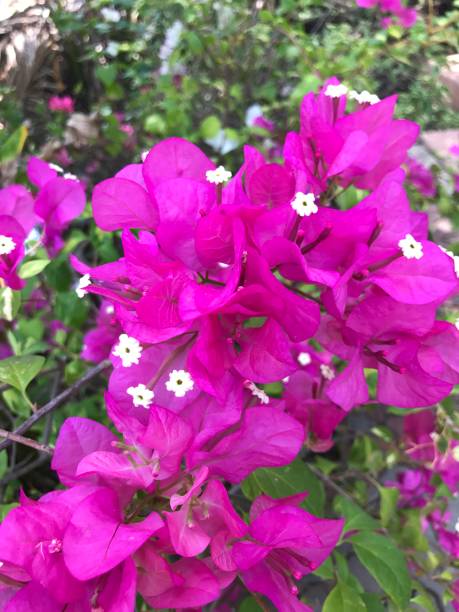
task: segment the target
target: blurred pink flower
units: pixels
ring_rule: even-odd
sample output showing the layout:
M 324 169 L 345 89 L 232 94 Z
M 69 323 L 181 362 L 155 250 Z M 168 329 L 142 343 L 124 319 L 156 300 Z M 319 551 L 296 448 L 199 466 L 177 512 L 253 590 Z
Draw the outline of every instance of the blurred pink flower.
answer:
M 48 106 L 49 110 L 59 112 L 70 113 L 74 112 L 74 100 L 69 96 L 52 96 L 48 101 Z

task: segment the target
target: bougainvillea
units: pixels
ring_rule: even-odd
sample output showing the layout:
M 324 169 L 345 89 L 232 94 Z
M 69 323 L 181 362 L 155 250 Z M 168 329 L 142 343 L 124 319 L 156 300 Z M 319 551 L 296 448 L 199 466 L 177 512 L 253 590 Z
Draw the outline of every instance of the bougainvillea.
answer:
M 402 27 L 409 28 L 415 24 L 417 19 L 417 13 L 415 8 L 411 8 L 407 6 L 400 0 L 356 0 L 357 5 L 364 8 L 369 8 L 378 7 L 385 15 L 381 21 L 382 27 L 386 28 L 392 24 L 401 25 Z
M 317 94 L 309 93 L 301 103 L 301 131 L 286 134 L 282 163 L 268 163 L 256 149 L 245 146 L 243 166 L 234 172 L 216 165 L 194 144 L 174 137 L 156 144 L 139 163 L 129 165 L 94 187 L 92 203 L 95 222 L 103 232 L 121 232 L 122 258 L 94 268 L 72 255 L 72 264 L 82 277 L 75 291 L 82 300 L 94 294 L 103 297 L 96 328 L 86 336 L 83 357 L 94 362 L 109 356 L 113 365 L 105 397 L 107 411 L 117 432 L 83 417 L 69 417 L 60 430 L 51 464 L 64 487 L 33 502 L 24 495 L 0 526 L 0 574 L 8 587 L 1 592 L 6 612 L 34 609 L 35 601 L 48 610 L 134 611 L 136 592 L 154 609 L 200 608 L 219 599 L 239 578 L 250 592 L 267 597 L 279 611 L 311 610 L 298 586 L 302 577 L 318 569 L 340 542 L 355 532 L 345 528 L 343 518 L 322 518 L 304 509 L 307 492 L 284 498 L 256 495 L 247 517 L 232 498 L 232 490 L 257 469 L 287 466 L 307 448 L 319 453 L 332 448 L 334 430 L 354 409 L 370 400 L 366 374 L 377 374 L 376 400 L 403 408 L 429 407 L 445 398 L 459 381 L 459 330 L 450 322 L 435 319 L 439 306 L 458 291 L 458 260 L 428 239 L 427 215 L 411 210 L 403 185 L 407 152 L 419 134 L 415 123 L 394 118 L 395 96 L 381 100 L 365 92 L 352 92 L 333 78 Z M 39 216 L 44 225 L 43 240 L 52 252 L 60 247 L 59 234 L 84 207 L 81 184 L 39 160 L 29 161 L 29 179 L 39 190 L 35 199 L 23 189 L 10 188 L 12 215 L 0 218 L 3 279 L 13 287 L 25 237 Z M 429 412 L 422 412 L 428 423 L 406 422 L 406 442 L 415 461 L 429 460 L 430 470 L 440 473 L 456 492 L 458 464 L 454 444 L 446 458 L 436 459 Z M 423 467 L 399 476 L 400 504 L 424 504 L 430 488 Z M 458 557 L 457 535 L 444 528 L 445 516 L 434 512 L 425 519 L 436 525 L 444 547 Z M 338 194 L 352 187 L 368 192 L 356 206 L 344 211 L 335 206 Z

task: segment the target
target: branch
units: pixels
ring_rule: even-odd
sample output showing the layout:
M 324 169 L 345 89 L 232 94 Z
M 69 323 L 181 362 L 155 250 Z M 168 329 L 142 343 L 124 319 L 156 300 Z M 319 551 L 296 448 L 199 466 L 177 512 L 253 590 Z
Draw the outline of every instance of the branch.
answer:
M 35 423 L 48 414 L 58 408 L 63 404 L 75 393 L 82 388 L 95 377 L 111 365 L 110 360 L 104 360 L 101 363 L 87 371 L 85 375 L 68 388 L 61 393 L 34 413 L 27 419 L 16 429 L 11 433 L 20 435 L 30 429 Z M 12 443 L 12 439 L 8 439 L 0 443 L 0 451 L 9 447 Z
M 315 466 L 309 463 L 307 463 L 308 468 L 320 479 L 324 482 L 324 484 L 334 491 L 338 494 L 346 498 L 354 503 L 358 505 L 355 499 L 348 493 L 338 485 L 330 478 L 319 469 Z
M 49 461 L 49 456 L 46 454 L 41 454 L 38 458 L 31 462 L 21 466 L 18 466 L 4 476 L 0 481 L 0 486 L 4 486 L 9 483 L 22 477 Z
M 12 442 L 16 442 L 35 449 L 35 450 L 46 453 L 52 455 L 54 449 L 49 446 L 40 443 L 30 438 L 27 438 L 13 432 L 10 432 L 1 428 L 0 429 L 0 437 L 4 438 Z

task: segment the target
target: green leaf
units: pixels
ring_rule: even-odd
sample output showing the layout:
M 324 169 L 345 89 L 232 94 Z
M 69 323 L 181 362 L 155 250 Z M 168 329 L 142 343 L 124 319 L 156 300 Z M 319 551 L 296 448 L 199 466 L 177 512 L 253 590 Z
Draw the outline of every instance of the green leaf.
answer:
M 394 487 L 387 487 L 379 486 L 378 489 L 380 496 L 380 514 L 382 525 L 386 528 L 390 522 L 396 511 L 398 499 L 400 494 L 400 491 Z
M 5 473 L 7 469 L 8 464 L 7 459 L 7 454 L 6 450 L 2 450 L 4 451 L 0 451 L 0 478 L 2 478 Z
M 12 503 L 8 504 L 0 505 L 0 522 L 3 520 L 10 511 L 19 505 L 18 503 Z
M 437 612 L 437 607 L 431 597 L 425 592 L 420 593 L 413 598 L 410 603 L 417 605 L 422 612 Z
M 381 602 L 380 596 L 374 593 L 362 593 L 361 596 L 366 606 L 367 612 L 384 612 L 386 610 Z
M 401 545 L 405 548 L 413 548 L 422 552 L 428 552 L 430 548 L 429 543 L 424 533 L 422 522 L 421 511 L 418 509 L 405 509 L 402 513 L 401 518 L 403 526 L 398 539 Z
M 14 131 L 0 147 L 0 163 L 3 163 L 14 160 L 21 152 L 28 135 L 28 130 L 26 125 L 22 125 Z
M 217 135 L 221 129 L 221 123 L 217 116 L 209 116 L 202 121 L 200 125 L 200 133 L 203 139 L 211 139 Z
M 341 581 L 346 582 L 349 576 L 349 569 L 348 564 L 346 558 L 342 554 L 337 551 L 334 551 L 333 556 L 335 562 L 337 574 Z
M 36 260 L 28 261 L 22 265 L 19 271 L 19 276 L 23 279 L 27 279 L 37 275 L 44 270 L 51 261 L 44 259 L 38 259 Z
M 144 121 L 144 129 L 148 132 L 154 134 L 163 134 L 166 130 L 166 125 L 164 119 L 160 115 L 156 114 L 151 114 L 146 117 Z
M 95 71 L 96 76 L 106 87 L 110 87 L 115 81 L 117 74 L 117 69 L 115 64 L 109 64 L 105 65 L 98 65 Z
M 40 356 L 32 355 L 17 357 L 10 357 L 0 361 L 0 381 L 4 383 L 9 384 L 18 390 L 24 395 L 29 384 L 39 372 L 45 363 L 45 358 Z
M 380 586 L 400 608 L 405 609 L 408 605 L 411 593 L 411 581 L 404 555 L 393 543 L 388 537 L 369 532 L 363 532 L 353 536 L 351 540 L 356 554 L 359 560 L 376 580 Z
M 332 590 L 327 597 L 322 608 L 322 612 L 367 612 L 367 609 L 358 592 L 345 583 L 339 582 Z
M 11 387 L 2 393 L 2 398 L 5 403 L 10 411 L 14 414 L 19 416 L 23 418 L 30 416 L 31 410 L 31 406 L 29 400 L 24 398 L 23 394 L 22 394 L 14 388 Z
M 252 475 L 254 474 L 251 474 L 242 482 L 241 487 L 243 493 L 246 498 L 252 501 L 262 493 L 262 491 Z
M 317 456 L 316 458 L 315 456 L 315 463 L 318 468 L 326 475 L 328 476 L 338 467 L 336 463 L 328 459 L 321 457 Z
M 241 603 L 238 608 L 238 612 L 260 612 L 263 610 L 262 609 L 259 605 L 256 600 L 253 596 L 249 596 L 244 599 Z
M 346 521 L 343 531 L 344 532 L 356 530 L 363 531 L 373 531 L 379 528 L 380 526 L 377 521 L 368 514 L 357 505 L 350 500 L 342 496 L 336 496 L 333 502 L 333 505 L 336 512 L 344 517 Z
M 286 497 L 307 491 L 309 493 L 302 505 L 312 513 L 322 515 L 325 499 L 325 493 L 322 484 L 306 465 L 301 460 L 296 460 L 289 465 L 284 467 L 267 469 L 263 468 L 256 470 L 251 476 L 253 480 L 253 485 L 256 485 L 260 491 L 275 499 Z
M 331 557 L 328 557 L 313 573 L 321 578 L 325 580 L 331 580 L 335 577 L 332 559 Z
M 190 31 L 186 33 L 186 37 L 191 50 L 194 54 L 201 54 L 203 50 L 203 46 L 202 42 L 200 38 L 195 32 L 191 31 Z

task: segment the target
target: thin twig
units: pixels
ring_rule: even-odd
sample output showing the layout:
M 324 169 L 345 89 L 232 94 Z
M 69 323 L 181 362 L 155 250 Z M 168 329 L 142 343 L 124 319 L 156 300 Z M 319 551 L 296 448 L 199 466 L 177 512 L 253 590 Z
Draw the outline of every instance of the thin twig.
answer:
M 49 461 L 49 455 L 44 453 L 35 460 L 19 468 L 18 467 L 14 470 L 4 476 L 0 481 L 0 486 L 4 486 L 10 482 L 18 479 L 39 467 L 43 464 Z
M 40 452 L 44 452 L 49 454 L 53 454 L 53 448 L 44 444 L 42 444 L 34 440 L 0 428 L 0 437 L 12 442 L 16 442 L 21 444 L 35 449 Z
M 82 388 L 89 382 L 112 364 L 108 359 L 101 362 L 101 363 L 87 371 L 80 379 L 49 402 L 39 409 L 27 419 L 12 433 L 20 435 L 31 428 L 34 424 L 49 413 L 58 408 L 63 404 L 75 393 Z M 0 443 L 0 451 L 10 446 L 12 441 L 8 439 Z
M 338 485 L 330 478 L 319 469 L 312 464 L 308 463 L 307 465 L 310 470 L 320 479 L 324 482 L 324 484 L 337 493 L 351 501 L 355 504 L 357 504 L 356 500 L 348 493 Z

